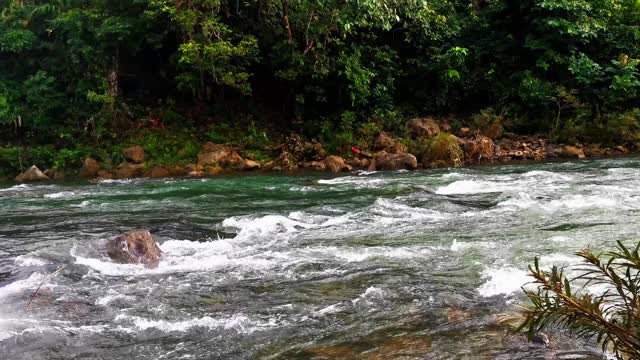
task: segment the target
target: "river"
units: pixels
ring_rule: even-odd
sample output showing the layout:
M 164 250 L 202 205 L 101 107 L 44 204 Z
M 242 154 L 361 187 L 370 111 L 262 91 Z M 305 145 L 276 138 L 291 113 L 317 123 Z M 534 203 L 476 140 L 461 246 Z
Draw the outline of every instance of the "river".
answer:
M 637 239 L 637 223 L 640 218 L 640 160 L 633 158 L 411 172 L 373 173 L 238 176 L 210 179 L 115 180 L 97 184 L 73 183 L 27 185 L 0 184 L 0 352 L 5 359 L 438 359 L 596 359 L 602 357 L 593 344 L 567 338 L 561 332 L 551 333 L 552 343 L 544 347 L 510 334 L 501 319 L 508 318 L 524 303 L 521 287 L 527 282 L 526 269 L 536 255 L 544 266 L 576 264 L 575 251 L 582 248 L 610 249 L 618 239 L 630 243 Z M 150 229 L 165 253 L 157 269 L 113 263 L 98 252 L 99 241 L 131 229 Z

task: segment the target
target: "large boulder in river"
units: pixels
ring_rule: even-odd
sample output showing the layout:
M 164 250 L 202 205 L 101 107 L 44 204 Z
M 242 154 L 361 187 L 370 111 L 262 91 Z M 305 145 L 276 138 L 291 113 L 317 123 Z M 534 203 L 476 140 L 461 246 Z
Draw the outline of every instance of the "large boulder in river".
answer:
M 134 163 L 140 163 L 144 162 L 145 157 L 145 153 L 144 149 L 140 146 L 135 146 L 127 148 L 126 148 L 122 151 L 125 158 L 130 161 Z
M 143 264 L 149 268 L 156 268 L 162 254 L 162 252 L 149 231 L 132 231 L 117 236 L 108 240 L 106 244 L 106 250 L 109 257 L 115 262 L 125 264 Z
M 49 180 L 49 177 L 44 173 L 37 167 L 34 165 L 24 172 L 18 175 L 15 179 L 16 182 L 31 182 Z
M 414 155 L 406 153 L 392 154 L 383 151 L 378 153 L 371 163 L 369 167 L 369 171 L 381 170 L 392 171 L 405 169 L 410 170 L 416 169 L 418 165 L 416 157 Z
M 406 123 L 407 127 L 414 136 L 419 138 L 424 137 L 430 138 L 440 133 L 440 127 L 434 119 L 430 118 L 418 118 L 410 120 Z
M 200 152 L 197 156 L 198 161 L 198 165 L 206 166 L 207 165 L 216 165 L 232 167 L 241 167 L 244 163 L 244 159 L 240 156 L 236 150 L 229 146 L 209 142 L 204 144 Z

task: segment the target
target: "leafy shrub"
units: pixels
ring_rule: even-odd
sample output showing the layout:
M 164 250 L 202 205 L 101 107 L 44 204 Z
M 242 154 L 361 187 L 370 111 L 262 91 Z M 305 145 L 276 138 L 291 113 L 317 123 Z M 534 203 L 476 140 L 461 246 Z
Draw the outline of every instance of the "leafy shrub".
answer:
M 492 108 L 486 108 L 488 109 L 481 110 L 480 113 L 474 115 L 472 118 L 475 128 L 479 130 L 481 134 L 491 139 L 497 139 L 502 135 L 503 131 L 503 125 L 505 121 L 505 116 L 503 112 L 499 114 Z
M 605 254 L 594 254 L 589 248 L 576 253 L 583 261 L 579 276 L 570 278 L 560 269 L 555 266 L 549 271 L 540 270 L 537 257 L 529 270 L 537 289 L 524 291 L 531 302 L 531 306 L 525 313 L 526 318 L 518 330 L 526 330 L 529 338 L 551 326 L 557 326 L 568 330 L 578 336 L 596 339 L 602 346 L 603 351 L 611 351 L 620 359 L 640 359 L 640 313 L 638 309 L 640 302 L 640 241 L 633 250 L 626 247 L 619 241 L 616 250 Z M 597 286 L 605 291 L 599 295 L 594 295 L 585 290 L 591 286 Z

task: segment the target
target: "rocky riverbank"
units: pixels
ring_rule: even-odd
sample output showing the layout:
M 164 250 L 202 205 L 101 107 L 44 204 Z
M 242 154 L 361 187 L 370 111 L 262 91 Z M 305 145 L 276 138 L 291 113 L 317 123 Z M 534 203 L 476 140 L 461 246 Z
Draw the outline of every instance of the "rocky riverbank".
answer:
M 639 145 L 629 144 L 606 147 L 599 144 L 553 144 L 547 137 L 540 135 L 520 135 L 499 131 L 462 128 L 454 133 L 446 121 L 438 121 L 432 118 L 416 118 L 405 123 L 407 136 L 400 138 L 381 131 L 371 143 L 361 148 L 353 148 L 348 156 L 330 155 L 320 142 L 307 140 L 296 134 L 291 134 L 281 143 L 270 148 L 271 158 L 258 160 L 253 153 L 236 146 L 209 142 L 203 144 L 195 157 L 185 164 L 151 162 L 143 146 L 135 146 L 124 148 L 120 157 L 125 160 L 117 164 L 89 157 L 83 158 L 81 169 L 66 169 L 52 168 L 42 171 L 34 166 L 16 176 L 15 182 L 26 182 L 64 179 L 70 177 L 79 177 L 89 179 L 115 179 L 145 177 L 155 178 L 172 177 L 212 177 L 237 172 L 263 171 L 268 172 L 290 172 L 304 169 L 337 173 L 359 169 L 371 171 L 388 171 L 451 167 L 499 163 L 548 161 L 561 158 L 574 159 L 621 156 L 637 149 Z

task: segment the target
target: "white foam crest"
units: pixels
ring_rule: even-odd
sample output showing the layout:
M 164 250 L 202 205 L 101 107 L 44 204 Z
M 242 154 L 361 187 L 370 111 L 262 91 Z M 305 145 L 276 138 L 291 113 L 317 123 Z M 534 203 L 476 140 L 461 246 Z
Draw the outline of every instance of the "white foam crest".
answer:
M 46 276 L 38 272 L 36 272 L 31 274 L 28 278 L 16 281 L 13 282 L 5 286 L 0 288 L 0 299 L 22 292 L 28 289 L 34 289 L 38 287 L 42 283 Z
M 242 256 L 229 240 L 221 240 L 206 242 L 200 242 L 177 240 L 168 240 L 160 246 L 164 254 L 157 267 L 152 269 L 146 268 L 141 264 L 123 264 L 115 263 L 105 258 L 93 258 L 77 255 L 74 247 L 70 252 L 75 258 L 75 263 L 84 265 L 102 274 L 112 276 L 123 276 L 157 274 L 192 272 L 202 272 L 213 271 L 228 267 L 239 267 L 252 270 L 263 270 L 271 268 L 279 264 L 277 259 L 267 259 L 263 254 Z
M 528 209 L 533 208 L 539 205 L 537 201 L 533 200 L 529 194 L 523 192 L 519 192 L 517 196 L 501 202 L 496 206 L 501 207 L 510 207 L 520 209 Z
M 175 321 L 163 320 L 153 320 L 140 317 L 121 314 L 116 317 L 114 321 L 128 323 L 132 325 L 137 329 L 143 331 L 151 329 L 155 329 L 165 332 L 185 332 L 193 328 L 207 328 L 213 330 L 217 329 L 232 330 L 245 334 L 249 334 L 257 331 L 279 326 L 274 318 L 267 321 L 259 321 L 253 320 L 241 313 L 229 317 L 223 318 L 215 318 L 208 316 L 186 320 Z
M 495 248 L 497 243 L 493 242 L 458 242 L 457 239 L 454 239 L 450 248 L 450 250 L 455 252 L 464 250 L 472 248 Z
M 371 207 L 371 211 L 375 214 L 388 218 L 399 218 L 405 220 L 443 220 L 449 218 L 449 215 L 438 211 L 430 209 L 413 207 L 388 199 L 378 198 Z
M 513 188 L 513 185 L 505 182 L 500 182 L 468 180 L 459 180 L 439 188 L 434 192 L 437 194 L 444 195 L 465 194 L 488 193 L 499 192 L 503 192 Z
M 112 302 L 119 300 L 131 301 L 135 301 L 135 297 L 122 294 L 119 293 L 112 289 L 109 289 L 109 290 L 106 295 L 103 296 L 99 298 L 95 301 L 95 304 L 101 306 L 106 306 Z
M 14 260 L 14 264 L 18 266 L 26 267 L 33 266 L 43 266 L 49 264 L 49 262 L 42 259 L 38 257 L 27 255 L 19 255 L 21 256 L 17 256 Z
M 98 184 L 128 184 L 132 183 L 136 181 L 136 179 L 133 179 L 127 178 L 125 179 L 102 179 L 98 181 Z
M 32 186 L 25 184 L 18 184 L 20 185 L 15 185 L 9 188 L 0 189 L 0 192 L 14 192 L 25 191 L 33 188 Z
M 569 181 L 573 179 L 570 175 L 555 172 L 540 170 L 536 170 L 534 171 L 530 171 L 522 175 L 527 178 L 535 178 L 540 178 L 546 181 L 554 180 Z
M 630 206 L 630 204 L 622 204 L 622 202 L 614 196 L 603 194 L 601 195 L 566 195 L 557 200 L 553 200 L 546 204 L 541 204 L 542 208 L 548 211 L 555 211 L 563 209 L 601 208 L 604 209 L 618 209 L 625 206 Z
M 478 293 L 483 297 L 490 297 L 500 295 L 508 296 L 520 291 L 523 286 L 531 281 L 531 278 L 528 276 L 526 271 L 511 267 L 502 267 L 500 268 L 488 269 L 483 272 L 482 277 L 488 280 L 478 288 Z
M 45 198 L 55 199 L 59 199 L 70 198 L 76 195 L 75 194 L 75 193 L 71 191 L 61 191 L 63 192 L 58 192 L 44 195 Z
M 331 179 L 322 179 L 318 180 L 318 184 L 331 185 L 353 185 L 358 188 L 376 187 L 380 187 L 389 183 L 390 179 L 370 178 L 359 176 L 344 176 Z
M 314 192 L 319 191 L 319 189 L 309 186 L 291 186 L 293 187 L 289 188 L 289 191 L 296 192 Z
M 550 267 L 555 265 L 560 266 L 573 265 L 581 263 L 582 261 L 580 257 L 573 255 L 569 255 L 557 253 L 546 255 L 540 257 L 539 261 L 540 265 L 546 267 Z
M 317 225 L 300 221 L 297 221 L 281 215 L 267 215 L 262 217 L 233 217 L 225 219 L 221 225 L 226 228 L 239 229 L 238 233 L 235 239 L 253 239 L 257 237 L 263 237 L 279 233 L 288 233 L 295 232 L 299 229 L 311 228 Z
M 365 292 L 361 294 L 358 298 L 352 300 L 352 304 L 356 304 L 364 302 L 369 303 L 385 299 L 387 295 L 386 291 L 380 288 L 372 286 L 365 290 Z

